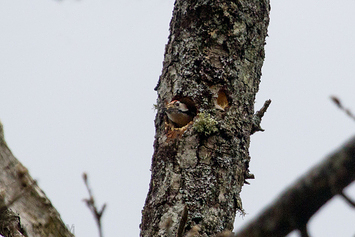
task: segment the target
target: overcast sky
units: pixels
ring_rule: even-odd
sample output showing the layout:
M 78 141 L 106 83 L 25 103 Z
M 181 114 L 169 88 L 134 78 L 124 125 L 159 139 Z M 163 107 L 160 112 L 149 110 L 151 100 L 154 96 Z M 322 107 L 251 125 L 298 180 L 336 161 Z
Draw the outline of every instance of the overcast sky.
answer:
M 155 112 L 152 108 L 156 100 L 155 86 L 161 73 L 163 57 L 174 0 L 45 0 L 12 0 L 0 2 L 0 119 L 4 126 L 7 143 L 14 154 L 29 170 L 77 237 L 98 237 L 97 229 L 90 212 L 82 201 L 87 195 L 81 176 L 83 172 L 87 172 L 98 203 L 108 203 L 103 223 L 105 237 L 122 236 L 138 236 L 140 219 L 150 179 L 150 166 L 153 149 Z M 355 113 L 354 89 L 355 53 L 355 1 L 307 0 L 288 1 L 272 0 L 271 5 L 271 16 L 262 81 L 255 106 L 257 111 L 266 99 L 272 99 L 272 103 L 262 122 L 262 126 L 266 131 L 252 136 L 250 170 L 257 178 L 242 190 L 243 207 L 248 214 L 243 218 L 237 214 L 235 228 L 239 228 L 252 218 L 298 177 L 354 135 L 355 122 L 338 109 L 329 99 L 329 95 L 336 95 Z M 354 224 L 355 212 L 338 197 L 327 204 L 310 222 L 311 236 L 353 236 L 355 232 Z M 355 199 L 355 185 L 347 189 L 347 193 Z

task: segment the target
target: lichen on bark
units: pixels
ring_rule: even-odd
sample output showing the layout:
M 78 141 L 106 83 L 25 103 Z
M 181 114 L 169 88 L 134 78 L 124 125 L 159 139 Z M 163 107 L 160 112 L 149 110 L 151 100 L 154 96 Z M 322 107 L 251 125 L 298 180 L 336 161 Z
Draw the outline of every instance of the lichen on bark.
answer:
M 213 236 L 225 230 L 232 230 L 236 211 L 243 212 L 240 195 L 246 177 L 250 177 L 248 168 L 250 159 L 248 150 L 251 132 L 252 134 L 255 95 L 259 86 L 264 55 L 264 47 L 269 19 L 269 0 L 231 1 L 198 0 L 190 1 L 176 0 L 171 23 L 169 41 L 166 48 L 162 74 L 156 88 L 158 95 L 157 104 L 155 149 L 152 160 L 152 175 L 149 191 L 142 214 L 141 236 L 177 236 L 178 230 L 184 229 L 179 235 L 183 236 L 191 230 L 196 231 L 198 225 L 199 236 Z M 198 112 L 192 124 L 188 124 L 183 130 L 177 131 L 167 127 L 166 118 L 163 109 L 170 100 L 190 98 Z M 208 116 L 214 122 L 213 132 L 199 132 L 193 128 L 201 113 Z M 183 218 L 185 212 L 187 218 Z

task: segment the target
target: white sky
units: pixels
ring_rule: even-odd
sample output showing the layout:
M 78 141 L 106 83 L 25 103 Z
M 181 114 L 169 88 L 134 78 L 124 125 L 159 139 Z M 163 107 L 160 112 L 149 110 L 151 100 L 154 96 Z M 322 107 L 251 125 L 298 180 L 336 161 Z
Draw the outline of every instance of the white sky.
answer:
M 98 233 L 92 215 L 81 200 L 88 196 L 80 175 L 87 171 L 97 200 L 101 204 L 107 201 L 108 205 L 103 221 L 104 236 L 138 236 L 142 209 L 148 189 L 154 132 L 154 112 L 152 108 L 156 98 L 154 88 L 161 72 L 164 49 L 168 35 L 168 29 L 174 0 L 65 0 L 61 1 L 49 0 L 13 0 L 0 2 L 0 118 L 4 126 L 6 139 L 15 156 L 28 168 L 76 236 L 97 237 Z M 273 0 L 262 81 L 256 104 L 258 110 L 269 97 L 273 101 L 261 125 L 267 131 L 253 135 L 251 146 L 251 171 L 257 178 L 242 190 L 243 205 L 248 215 L 243 218 L 236 216 L 236 229 L 246 223 L 298 177 L 354 135 L 355 124 L 329 100 L 329 95 L 337 95 L 345 105 L 355 111 L 354 94 L 355 82 L 353 78 L 355 65 L 354 1 L 306 0 L 291 1 Z M 352 236 L 355 232 L 354 224 L 355 213 L 341 199 L 333 199 L 311 222 L 310 231 L 312 236 Z M 355 185 L 346 191 L 355 199 Z

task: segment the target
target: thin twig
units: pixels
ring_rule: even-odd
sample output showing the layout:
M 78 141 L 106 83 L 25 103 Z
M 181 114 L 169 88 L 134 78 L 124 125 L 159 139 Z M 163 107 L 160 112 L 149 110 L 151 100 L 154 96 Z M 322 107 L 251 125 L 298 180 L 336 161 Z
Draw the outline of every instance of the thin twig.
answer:
M 99 236 L 102 237 L 103 237 L 102 231 L 102 227 L 101 220 L 103 214 L 106 207 L 106 203 L 102 206 L 100 211 L 98 211 L 98 209 L 95 204 L 95 200 L 92 193 L 91 189 L 88 182 L 88 177 L 86 173 L 83 173 L 83 179 L 89 194 L 89 199 L 85 199 L 82 201 L 85 201 L 88 207 L 93 214 L 96 222 L 98 226 L 99 232 Z
M 341 192 L 340 194 L 346 201 L 351 207 L 355 208 L 355 202 L 348 197 L 344 192 Z
M 345 112 L 348 116 L 354 120 L 355 120 L 355 116 L 354 113 L 353 115 L 351 111 L 343 106 L 339 98 L 335 96 L 332 96 L 330 97 L 332 101 L 336 104 L 338 108 Z

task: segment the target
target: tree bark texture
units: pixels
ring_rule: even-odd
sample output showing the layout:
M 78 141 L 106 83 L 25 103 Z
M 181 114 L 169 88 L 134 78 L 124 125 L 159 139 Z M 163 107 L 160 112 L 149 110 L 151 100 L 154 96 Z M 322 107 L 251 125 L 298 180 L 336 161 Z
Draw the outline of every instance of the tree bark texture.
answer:
M 236 211 L 243 213 L 240 193 L 245 180 L 254 177 L 249 172 L 249 150 L 250 135 L 256 130 L 260 130 L 253 121 L 255 96 L 258 90 L 264 57 L 264 47 L 269 19 L 269 0 L 226 1 L 222 0 L 198 0 L 192 1 L 176 0 L 171 23 L 169 40 L 166 49 L 162 73 L 156 88 L 158 93 L 157 106 L 157 113 L 155 121 L 156 133 L 152 162 L 150 187 L 142 213 L 141 236 L 193 236 L 213 236 L 225 230 L 232 230 Z M 165 105 L 173 100 L 179 100 L 185 103 L 197 114 L 191 123 L 181 128 L 177 128 L 170 124 L 164 112 Z
M 306 226 L 310 218 L 327 202 L 334 196 L 343 192 L 343 189 L 355 180 L 355 136 L 342 147 L 309 171 L 286 190 L 280 196 L 276 201 L 267 208 L 256 218 L 235 235 L 237 237 L 262 237 L 267 236 L 280 237 L 285 236 L 294 230 L 307 230 Z
M 74 237 L 66 227 L 60 217 L 60 216 L 44 193 L 37 185 L 35 181 L 30 176 L 27 169 L 14 157 L 7 145 L 4 138 L 3 127 L 0 122 L 0 210 L 0 234 L 4 236 L 21 236 L 36 237 L 40 236 L 53 237 Z

